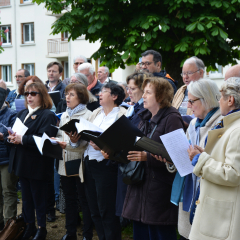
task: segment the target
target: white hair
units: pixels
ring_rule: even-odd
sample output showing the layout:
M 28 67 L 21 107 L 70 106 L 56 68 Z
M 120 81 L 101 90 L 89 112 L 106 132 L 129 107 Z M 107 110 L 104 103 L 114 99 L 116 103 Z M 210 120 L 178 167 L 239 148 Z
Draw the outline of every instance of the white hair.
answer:
M 217 96 L 220 96 L 220 92 L 217 85 L 213 80 L 205 79 L 201 79 L 197 81 L 191 81 L 187 88 L 190 93 L 197 98 L 201 98 L 200 99 L 203 105 L 207 110 L 210 109 L 217 107 L 219 107 L 219 103 L 217 99 Z
M 223 94 L 225 96 L 233 96 L 235 101 L 235 106 L 237 109 L 240 108 L 240 78 L 238 77 L 231 77 L 224 81 L 224 82 L 221 87 L 220 90 Z
M 87 62 L 88 63 L 84 63 L 79 66 L 78 69 L 79 72 L 86 69 L 89 69 L 90 74 L 93 75 L 95 71 L 94 67 L 91 65 L 93 64 L 91 64 Z
M 82 55 L 76 55 L 73 60 L 73 63 L 75 63 L 76 59 L 82 59 L 86 64 L 88 62 L 86 57 Z
M 198 69 L 203 69 L 201 70 L 205 71 L 205 65 L 203 61 L 195 56 L 189 58 L 183 63 L 186 64 L 184 63 L 191 64 L 195 64 Z

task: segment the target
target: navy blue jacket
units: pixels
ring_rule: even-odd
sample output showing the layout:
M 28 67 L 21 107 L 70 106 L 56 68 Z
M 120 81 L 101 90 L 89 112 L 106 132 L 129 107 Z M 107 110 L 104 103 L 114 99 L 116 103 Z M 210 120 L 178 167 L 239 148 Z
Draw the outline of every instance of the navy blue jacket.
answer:
M 65 90 L 66 86 L 61 80 L 58 81 L 60 81 L 54 89 L 53 91 L 59 91 L 61 94 L 61 98 L 64 98 L 65 94 Z M 45 85 L 47 88 L 48 89 L 49 80 L 47 80 Z M 56 107 L 57 109 L 57 106 Z
M 97 80 L 97 84 L 90 90 L 91 93 L 97 97 L 98 97 L 99 93 L 100 92 L 103 85 L 103 84 L 98 81 Z
M 11 109 L 10 110 L 7 106 L 2 110 L 0 110 L 0 123 L 4 124 L 7 127 L 12 127 L 15 121 L 17 112 Z M 0 165 L 8 164 L 9 162 L 9 156 L 10 148 L 7 144 L 6 146 L 6 140 L 7 140 L 6 138 L 2 141 L 0 141 Z M 4 136 L 6 136 L 7 132 L 7 131 L 1 124 L 0 126 L 0 132 L 3 133 Z
M 176 93 L 177 89 L 178 82 L 171 79 L 170 76 L 168 77 L 166 72 L 167 71 L 163 70 L 162 71 L 154 73 L 153 74 L 154 76 L 159 77 L 165 78 L 172 86 L 174 90 L 174 94 Z

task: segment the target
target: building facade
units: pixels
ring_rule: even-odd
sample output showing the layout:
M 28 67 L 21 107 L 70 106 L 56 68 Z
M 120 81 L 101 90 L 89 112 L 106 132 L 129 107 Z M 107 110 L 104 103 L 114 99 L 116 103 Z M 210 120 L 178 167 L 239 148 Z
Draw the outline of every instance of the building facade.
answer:
M 18 69 L 23 68 L 28 69 L 31 75 L 36 75 L 43 81 L 47 81 L 47 74 L 46 67 L 49 62 L 56 61 L 61 62 L 64 68 L 63 78 L 69 77 L 74 73 L 73 68 L 73 62 L 76 55 L 85 55 L 95 68 L 96 72 L 100 64 L 99 60 L 90 59 L 91 55 L 100 47 L 100 42 L 90 43 L 84 39 L 84 35 L 73 41 L 68 41 L 68 33 L 64 33 L 55 35 L 50 35 L 52 25 L 59 15 L 55 15 L 45 9 L 44 4 L 38 5 L 30 0 L 0 0 L 0 28 L 5 31 L 6 29 L 6 39 L 1 39 L 4 51 L 0 56 L 0 79 L 2 78 L 10 89 L 16 89 L 16 82 L 14 77 Z M 134 71 L 135 66 L 126 66 L 126 70 L 118 69 L 113 72 L 111 78 L 117 81 L 125 81 L 126 77 Z M 205 76 L 216 81 L 216 83 L 220 86 L 224 79 L 224 74 L 230 65 L 223 68 L 218 65 L 218 71 L 214 72 L 206 73 Z

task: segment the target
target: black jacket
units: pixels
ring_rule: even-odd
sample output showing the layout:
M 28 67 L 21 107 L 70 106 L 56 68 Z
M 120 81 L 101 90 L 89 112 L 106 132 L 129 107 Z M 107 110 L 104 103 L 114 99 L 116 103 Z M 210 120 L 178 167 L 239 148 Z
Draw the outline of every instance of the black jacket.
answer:
M 7 91 L 4 89 L 0 87 L 0 108 L 2 106 L 5 100 L 7 95 Z
M 66 86 L 60 79 L 59 82 L 55 88 L 54 87 L 54 91 L 60 91 L 61 95 L 61 98 L 64 98 L 65 96 L 65 90 Z M 47 80 L 45 85 L 47 89 L 48 90 L 49 90 L 48 83 L 49 85 L 49 80 Z
M 39 109 L 31 115 L 36 116 L 35 118 L 30 116 L 23 125 L 28 126 L 28 130 L 22 138 L 22 144 L 15 145 L 10 143 L 11 149 L 9 159 L 9 172 L 14 172 L 18 176 L 27 178 L 31 179 L 42 180 L 50 180 L 53 175 L 54 159 L 49 157 L 42 156 L 37 147 L 33 138 L 33 135 L 37 136 L 42 137 L 44 132 L 50 137 L 55 137 L 57 133 L 57 129 L 50 125 L 56 125 L 56 118 L 54 113 L 47 109 Z M 26 109 L 21 111 L 16 116 L 23 122 L 29 111 Z
M 100 92 L 103 85 L 103 84 L 98 81 L 97 80 L 97 83 L 90 91 L 94 96 L 98 97 L 99 93 Z
M 1 123 L 8 127 L 12 127 L 12 126 L 15 121 L 17 112 L 11 109 L 10 110 L 7 106 L 2 110 L 0 110 L 0 123 Z M 3 141 L 0 141 L 0 165 L 8 164 L 9 162 L 9 154 L 10 148 L 7 144 L 6 146 L 6 136 Z M 4 134 L 5 137 L 7 134 L 7 129 L 0 125 L 0 132 Z

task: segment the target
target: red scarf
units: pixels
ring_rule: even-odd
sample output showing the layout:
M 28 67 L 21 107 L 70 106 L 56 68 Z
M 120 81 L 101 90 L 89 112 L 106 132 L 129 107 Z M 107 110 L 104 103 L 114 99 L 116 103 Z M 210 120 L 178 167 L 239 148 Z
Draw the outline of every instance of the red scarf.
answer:
M 96 83 L 97 85 L 97 80 L 98 82 L 96 75 L 95 78 L 93 82 L 89 85 L 88 85 L 87 89 L 90 91 L 94 86 L 95 88 Z

